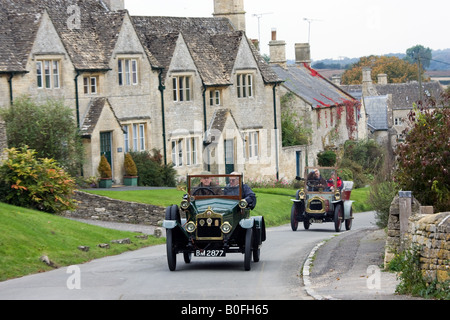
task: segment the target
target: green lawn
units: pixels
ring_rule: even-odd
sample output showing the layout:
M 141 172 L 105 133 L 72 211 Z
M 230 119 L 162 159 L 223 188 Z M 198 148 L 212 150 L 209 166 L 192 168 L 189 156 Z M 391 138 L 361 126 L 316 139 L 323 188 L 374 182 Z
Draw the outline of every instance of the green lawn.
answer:
M 40 261 L 40 257 L 45 255 L 59 267 L 80 264 L 98 258 L 144 247 L 164 243 L 166 239 L 157 239 L 151 236 L 146 240 L 135 238 L 137 233 L 120 231 L 107 229 L 81 223 L 57 216 L 37 211 L 29 210 L 0 203 L 0 281 L 53 269 Z M 126 238 L 130 238 L 132 244 L 114 244 L 109 241 Z M 102 249 L 96 246 L 102 243 L 110 243 L 110 249 Z M 81 252 L 77 246 L 90 246 L 89 252 Z
M 252 215 L 263 216 L 268 227 L 277 226 L 289 223 L 292 203 L 291 199 L 295 198 L 296 190 L 279 188 L 255 188 L 254 191 L 257 197 L 257 207 L 252 211 Z M 88 192 L 117 199 L 129 201 L 146 203 L 163 207 L 180 203 L 185 192 L 180 190 L 172 189 L 141 190 L 129 191 L 116 191 L 104 189 L 89 189 Z M 369 188 L 358 189 L 353 190 L 351 199 L 357 201 L 353 204 L 354 212 L 361 212 L 371 210 L 366 203 L 366 197 L 368 196 Z

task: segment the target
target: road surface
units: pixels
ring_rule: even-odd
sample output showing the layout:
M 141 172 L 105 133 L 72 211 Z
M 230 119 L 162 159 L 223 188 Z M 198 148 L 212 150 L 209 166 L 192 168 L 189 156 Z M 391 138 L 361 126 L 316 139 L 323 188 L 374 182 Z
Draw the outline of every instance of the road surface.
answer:
M 260 262 L 256 263 L 252 262 L 251 271 L 244 271 L 244 255 L 237 253 L 229 254 L 224 258 L 192 258 L 191 264 L 185 264 L 181 253 L 177 257 L 177 269 L 173 272 L 168 270 L 165 245 L 150 247 L 116 256 L 99 259 L 82 265 L 67 267 L 48 272 L 11 280 L 0 283 L 0 300 L 13 300 L 17 299 L 34 300 L 142 300 L 297 300 L 312 300 L 304 288 L 300 272 L 304 262 L 315 245 L 336 235 L 333 223 L 315 224 L 306 232 L 300 224 L 298 231 L 293 232 L 289 225 L 267 229 L 267 240 L 262 245 Z M 351 232 L 355 230 L 374 227 L 374 212 L 356 213 Z

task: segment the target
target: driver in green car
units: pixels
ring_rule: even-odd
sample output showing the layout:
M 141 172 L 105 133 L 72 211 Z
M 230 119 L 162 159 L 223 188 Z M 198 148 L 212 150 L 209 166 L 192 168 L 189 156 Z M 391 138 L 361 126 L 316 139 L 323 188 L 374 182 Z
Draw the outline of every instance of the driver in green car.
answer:
M 196 188 L 194 192 L 195 195 L 204 196 L 219 195 L 223 194 L 222 189 L 213 182 L 211 177 L 208 177 L 204 176 L 206 177 L 201 177 L 200 182 L 200 183 Z M 200 174 L 204 175 L 208 175 L 212 173 L 207 172 L 203 172 Z

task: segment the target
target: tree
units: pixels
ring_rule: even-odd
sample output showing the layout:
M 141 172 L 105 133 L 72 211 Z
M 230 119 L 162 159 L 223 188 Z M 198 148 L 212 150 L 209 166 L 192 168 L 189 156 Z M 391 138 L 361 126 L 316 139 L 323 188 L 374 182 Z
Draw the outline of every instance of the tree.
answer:
M 448 139 L 450 136 L 450 100 L 448 95 L 444 107 L 440 107 L 433 110 L 427 109 L 420 111 L 416 109 L 411 114 L 410 119 L 415 122 L 410 132 L 408 132 L 404 143 L 399 145 L 397 149 L 397 160 L 398 164 L 395 176 L 396 180 L 404 190 L 412 191 L 414 195 L 422 205 L 433 205 L 436 211 L 447 211 L 450 206 L 450 143 Z
M 372 81 L 376 82 L 377 74 L 387 74 L 389 83 L 403 83 L 408 81 L 417 80 L 418 71 L 416 66 L 396 57 L 378 56 L 371 55 L 373 56 L 361 57 L 359 62 L 353 65 L 351 69 L 346 70 L 342 76 L 342 83 L 347 85 L 352 84 L 362 84 L 362 71 L 363 67 L 370 67 L 372 70 Z M 424 72 L 422 67 L 421 74 Z
M 418 62 L 420 58 L 420 62 L 424 69 L 429 68 L 432 57 L 432 50 L 421 45 L 417 45 L 408 49 L 407 48 L 405 60 L 412 64 L 418 63 Z
M 28 97 L 20 97 L 14 103 L 14 105 L 9 108 L 1 110 L 0 114 L 3 118 L 6 124 L 7 140 L 9 147 L 19 148 L 26 146 L 36 151 L 38 158 L 48 158 L 56 160 L 58 164 L 75 177 L 81 166 L 83 158 L 83 150 L 82 143 L 74 117 L 72 109 L 65 106 L 62 101 L 54 101 L 50 100 L 43 104 L 39 104 L 33 101 Z

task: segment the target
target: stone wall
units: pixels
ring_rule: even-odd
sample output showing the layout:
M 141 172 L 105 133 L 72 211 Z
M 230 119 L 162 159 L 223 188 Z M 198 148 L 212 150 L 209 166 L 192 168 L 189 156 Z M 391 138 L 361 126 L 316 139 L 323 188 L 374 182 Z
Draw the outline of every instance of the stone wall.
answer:
M 429 211 L 429 207 L 422 207 L 416 199 L 402 195 L 395 197 L 391 204 L 389 218 L 385 251 L 385 266 L 393 259 L 396 254 L 410 248 L 418 247 L 420 254 L 421 268 L 428 281 L 432 281 L 436 279 L 439 281 L 445 281 L 450 279 L 450 212 L 439 213 L 435 214 L 424 214 L 424 212 Z
M 66 211 L 63 215 L 67 217 L 105 221 L 151 225 L 158 226 L 160 221 L 164 220 L 165 214 L 165 208 L 160 207 L 147 204 L 128 202 L 91 194 L 85 192 L 77 191 L 75 192 L 75 199 L 80 202 L 76 211 Z
M 435 280 L 442 281 L 450 280 L 450 212 L 446 212 L 435 214 L 420 214 L 411 216 L 409 220 L 409 229 L 406 235 L 405 240 L 412 246 L 418 246 L 421 248 L 420 253 L 420 259 L 422 271 L 428 280 Z

